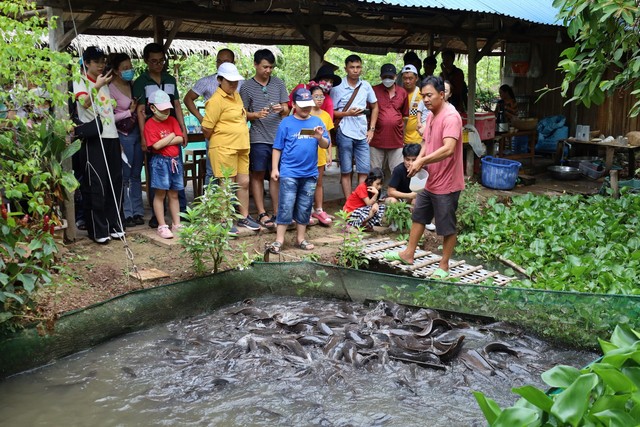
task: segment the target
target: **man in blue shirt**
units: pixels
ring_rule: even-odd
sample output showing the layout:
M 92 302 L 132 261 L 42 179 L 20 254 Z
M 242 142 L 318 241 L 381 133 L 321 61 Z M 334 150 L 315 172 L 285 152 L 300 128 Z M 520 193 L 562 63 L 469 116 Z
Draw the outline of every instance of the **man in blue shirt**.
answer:
M 346 78 L 342 80 L 341 84 L 333 88 L 330 93 L 334 106 L 334 121 L 338 121 L 336 135 L 336 144 L 338 148 L 341 172 L 341 185 L 345 199 L 352 193 L 353 160 L 355 157 L 356 169 L 359 183 L 363 183 L 369 172 L 370 161 L 369 143 L 373 136 L 378 116 L 378 105 L 376 96 L 370 84 L 360 78 L 362 71 L 362 59 L 356 55 L 349 55 L 345 60 L 345 70 L 347 74 Z M 370 124 L 367 123 L 367 116 L 370 112 Z M 366 110 L 368 102 L 371 110 Z

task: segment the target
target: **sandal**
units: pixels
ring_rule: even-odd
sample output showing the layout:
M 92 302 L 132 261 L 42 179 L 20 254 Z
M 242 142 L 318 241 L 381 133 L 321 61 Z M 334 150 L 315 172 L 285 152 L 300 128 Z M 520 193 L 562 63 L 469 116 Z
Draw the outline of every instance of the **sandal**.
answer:
M 315 248 L 314 244 L 313 244 L 309 242 L 306 239 L 301 242 L 295 245 L 300 249 L 305 250 L 312 250 Z
M 269 229 L 275 227 L 275 223 L 274 218 L 273 216 L 269 216 L 266 212 L 263 212 L 258 215 L 258 222 L 263 226 Z M 267 220 L 263 222 L 263 218 L 267 218 Z
M 273 254 L 277 254 L 276 255 L 280 253 L 282 245 L 280 242 L 276 241 L 274 242 L 266 245 L 266 249 L 269 253 Z

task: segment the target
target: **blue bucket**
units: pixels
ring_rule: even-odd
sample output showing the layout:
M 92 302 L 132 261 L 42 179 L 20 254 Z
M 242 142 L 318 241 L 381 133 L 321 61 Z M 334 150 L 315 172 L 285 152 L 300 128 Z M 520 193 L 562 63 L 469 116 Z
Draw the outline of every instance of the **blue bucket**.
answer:
M 521 163 L 513 160 L 499 158 L 495 158 L 490 156 L 487 156 L 481 159 L 482 167 L 481 179 L 484 186 L 489 188 L 501 190 L 509 190 L 515 187 Z

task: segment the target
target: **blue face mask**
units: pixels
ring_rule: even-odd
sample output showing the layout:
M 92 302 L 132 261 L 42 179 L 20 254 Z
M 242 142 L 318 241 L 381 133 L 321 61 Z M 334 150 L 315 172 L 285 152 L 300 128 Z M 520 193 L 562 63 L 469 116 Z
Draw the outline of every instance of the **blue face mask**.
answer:
M 121 76 L 123 80 L 128 81 L 132 81 L 135 75 L 135 71 L 132 69 L 128 69 L 130 70 L 125 70 L 121 72 Z

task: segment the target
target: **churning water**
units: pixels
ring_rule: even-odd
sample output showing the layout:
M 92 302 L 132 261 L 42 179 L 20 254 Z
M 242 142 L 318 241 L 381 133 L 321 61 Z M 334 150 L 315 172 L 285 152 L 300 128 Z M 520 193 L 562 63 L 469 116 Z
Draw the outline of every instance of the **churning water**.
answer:
M 146 331 L 133 333 L 0 383 L 0 424 L 16 426 L 114 426 L 147 425 L 250 426 L 480 426 L 486 424 L 471 390 L 482 391 L 503 406 L 514 404 L 516 397 L 509 389 L 528 384 L 542 387 L 540 373 L 560 363 L 581 367 L 595 359 L 597 354 L 557 348 L 504 324 L 470 324 L 460 319 L 439 320 L 438 312 L 405 308 L 390 304 L 366 307 L 361 304 L 309 299 L 260 298 L 248 305 L 239 304 L 205 315 L 161 325 Z

